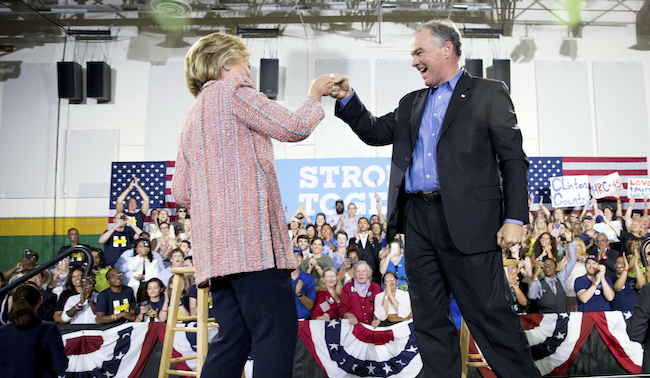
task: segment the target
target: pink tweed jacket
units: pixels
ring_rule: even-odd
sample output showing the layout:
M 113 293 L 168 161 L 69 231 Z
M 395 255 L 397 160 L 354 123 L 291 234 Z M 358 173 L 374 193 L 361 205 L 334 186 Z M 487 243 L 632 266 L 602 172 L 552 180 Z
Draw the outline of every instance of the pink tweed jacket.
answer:
M 176 202 L 190 208 L 192 223 L 192 252 L 197 282 L 203 282 L 209 278 L 276 268 L 281 269 L 295 269 L 295 264 L 290 245 L 280 194 L 271 139 L 293 142 L 306 139 L 324 116 L 323 108 L 315 97 L 308 96 L 294 113 L 279 105 L 254 88 L 254 82 L 249 78 L 244 76 L 207 82 L 197 95 L 186 116 L 179 138 L 179 147 L 172 192 Z

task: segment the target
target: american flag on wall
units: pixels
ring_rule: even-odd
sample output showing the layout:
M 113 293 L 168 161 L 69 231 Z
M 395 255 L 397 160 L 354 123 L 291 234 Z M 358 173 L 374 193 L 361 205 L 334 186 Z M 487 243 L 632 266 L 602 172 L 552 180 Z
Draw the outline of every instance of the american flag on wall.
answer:
M 150 199 L 150 209 L 166 209 L 174 221 L 175 218 L 176 204 L 171 193 L 172 187 L 172 179 L 175 169 L 175 161 L 154 161 L 152 162 L 113 162 L 111 170 L 111 183 L 109 213 L 109 224 L 113 224 L 116 211 L 117 199 L 123 191 L 127 188 L 134 177 L 138 178 L 140 185 Z M 126 197 L 135 197 L 138 201 L 138 206 L 141 206 L 142 198 L 137 190 L 133 189 Z M 147 214 L 144 222 L 150 222 L 150 218 Z
M 553 177 L 583 175 L 588 175 L 590 182 L 595 179 L 616 172 L 618 172 L 623 183 L 624 188 L 627 189 L 628 178 L 637 177 L 644 177 L 648 175 L 647 162 L 647 158 L 643 157 L 529 157 L 529 193 L 534 193 L 534 203 L 539 203 L 541 194 L 545 203 L 551 203 L 549 178 Z M 622 201 L 627 203 L 626 191 L 621 194 Z

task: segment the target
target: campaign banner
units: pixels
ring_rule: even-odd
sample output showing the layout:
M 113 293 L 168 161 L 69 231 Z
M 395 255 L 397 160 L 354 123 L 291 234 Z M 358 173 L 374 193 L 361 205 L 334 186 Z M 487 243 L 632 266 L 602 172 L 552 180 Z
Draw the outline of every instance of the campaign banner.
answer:
M 388 157 L 375 158 L 301 159 L 277 159 L 276 163 L 280 188 L 285 216 L 288 217 L 296 211 L 299 204 L 303 204 L 306 212 L 311 217 L 320 212 L 329 215 L 335 213 L 335 201 L 339 198 L 343 200 L 347 210 L 348 203 L 356 204 L 358 214 L 368 217 L 377 213 L 375 198 L 375 192 L 379 196 L 382 213 L 386 213 L 388 187 L 391 161 Z
M 628 197 L 634 197 L 632 198 L 642 199 L 647 197 L 650 198 L 650 178 L 646 177 L 641 178 L 628 178 Z
M 588 175 L 582 175 L 580 176 L 561 176 L 549 178 L 551 193 L 551 200 L 553 208 L 564 207 L 584 206 L 590 201 Z
M 597 179 L 591 182 L 591 186 L 592 196 L 597 199 L 600 199 L 605 197 L 612 196 L 617 193 L 623 190 L 623 185 L 618 172 L 613 173 L 608 175 Z

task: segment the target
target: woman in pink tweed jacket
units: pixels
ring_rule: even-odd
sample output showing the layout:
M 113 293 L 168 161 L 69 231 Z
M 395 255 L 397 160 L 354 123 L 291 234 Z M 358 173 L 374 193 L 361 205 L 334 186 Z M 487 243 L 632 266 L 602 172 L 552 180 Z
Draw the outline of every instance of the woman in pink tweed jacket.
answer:
M 188 89 L 196 97 L 186 117 L 179 139 L 179 149 L 172 191 L 176 202 L 191 209 L 193 229 L 192 250 L 197 282 L 202 283 L 210 279 L 213 301 L 213 315 L 220 326 L 219 335 L 212 341 L 202 372 L 202 376 L 240 377 L 244 363 L 252 350 L 255 362 L 254 375 L 262 377 L 290 377 L 297 332 L 297 319 L 289 271 L 295 268 L 282 207 L 271 139 L 296 142 L 307 138 L 324 116 L 320 100 L 322 96 L 331 94 L 332 81 L 326 74 L 313 81 L 307 97 L 295 112 L 286 109 L 256 90 L 250 75 L 249 53 L 240 39 L 228 35 L 215 33 L 202 38 L 193 45 L 186 56 L 185 73 Z

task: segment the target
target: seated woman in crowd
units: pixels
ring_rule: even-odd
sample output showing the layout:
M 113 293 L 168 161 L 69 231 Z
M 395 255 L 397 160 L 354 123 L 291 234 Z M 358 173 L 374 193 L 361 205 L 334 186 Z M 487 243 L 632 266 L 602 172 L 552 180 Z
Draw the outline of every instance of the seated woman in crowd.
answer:
M 353 280 L 354 276 L 354 266 L 359 260 L 358 252 L 356 251 L 356 247 L 352 246 L 347 253 L 347 258 L 343 262 L 338 271 L 339 275 L 339 279 L 340 279 L 343 285 L 344 285 Z
M 338 279 L 338 273 L 334 268 L 329 267 L 324 270 L 323 275 L 316 288 L 316 297 L 312 311 L 311 319 L 316 319 L 328 321 L 339 318 L 338 313 L 339 304 L 342 287 L 341 283 Z
M 101 249 L 95 247 L 91 247 L 91 252 L 93 256 L 93 269 L 94 279 L 95 285 L 94 290 L 98 293 L 104 290 L 109 287 L 109 285 L 106 279 L 106 274 L 110 267 L 106 265 L 103 252 Z
M 155 241 L 155 243 L 152 243 L 152 251 L 160 253 L 164 259 L 169 259 L 170 252 L 174 249 L 178 247 L 177 242 L 174 236 L 171 232 L 170 224 L 166 222 L 160 222 L 159 228 L 161 235 Z
M 67 280 L 70 269 L 70 259 L 71 258 L 67 257 L 58 262 L 54 269 L 50 271 L 52 278 L 50 284 L 52 291 L 58 298 L 65 289 L 65 284 Z
M 398 280 L 397 285 L 402 289 L 409 284 L 408 283 L 405 268 L 405 263 L 404 254 L 399 240 L 393 240 L 384 250 L 379 256 L 381 260 L 379 265 L 380 273 L 383 275 L 388 272 L 392 272 Z
M 541 235 L 546 232 L 548 225 L 544 217 L 539 217 L 535 219 L 533 225 L 533 229 L 529 233 L 527 237 L 529 245 L 529 251 L 528 255 L 532 253 L 534 244 Z
M 371 222 L 370 228 L 371 232 L 371 236 L 376 239 L 379 240 L 379 249 L 384 248 L 387 244 L 385 238 L 385 234 L 383 231 L 381 224 L 378 222 L 373 223 Z
M 292 240 L 292 242 L 296 239 L 298 235 L 298 231 L 301 227 L 301 223 L 298 219 L 294 217 L 295 218 L 291 218 L 289 223 L 287 227 L 290 240 Z
M 139 239 L 135 241 L 133 254 L 127 260 L 126 266 L 130 273 L 127 285 L 131 287 L 137 297 L 139 294 L 141 285 L 152 278 L 157 278 L 160 273 L 160 269 L 158 261 L 154 259 L 153 254 L 150 248 L 150 242 L 145 239 Z
M 326 222 L 326 218 L 324 213 L 320 212 L 316 216 L 314 225 L 318 236 L 324 239 L 322 233 L 322 226 L 327 223 Z
M 65 284 L 65 289 L 58 298 L 54 313 L 53 318 L 56 323 L 68 323 L 70 320 L 64 321 L 62 318 L 62 314 L 65 308 L 65 305 L 69 297 L 79 295 L 82 293 L 84 285 L 82 281 L 84 272 L 82 268 L 75 268 L 75 270 L 69 274 Z
M 42 299 L 38 288 L 32 283 L 24 283 L 16 288 L 14 292 L 15 301 L 11 313 L 12 322 L 0 328 L 0 364 L 3 377 L 50 377 L 65 376 L 68 361 L 64 347 L 61 334 L 55 324 L 42 321 L 37 317 L 37 311 Z
M 411 309 L 410 295 L 405 291 L 398 289 L 398 278 L 393 272 L 389 271 L 383 275 L 382 281 L 386 290 L 377 294 L 375 298 L 374 307 L 374 316 L 380 321 L 379 326 L 389 326 L 399 322 L 412 318 Z
M 373 327 L 377 327 L 380 322 L 374 315 L 374 304 L 376 295 L 382 291 L 380 285 L 370 280 L 372 276 L 373 271 L 366 261 L 360 260 L 354 265 L 354 280 L 344 285 L 341 293 L 339 309 L 339 316 L 344 319 L 347 319 L 351 325 L 355 325 L 360 322 L 371 325 Z
M 62 323 L 79 324 L 96 324 L 95 305 L 97 294 L 94 290 L 94 280 L 90 277 L 84 277 L 84 272 L 82 268 L 78 267 L 71 272 L 71 282 L 78 294 L 70 295 L 65 302 L 61 316 Z
M 324 251 L 327 251 L 327 256 L 330 256 L 334 261 L 334 257 L 331 252 L 336 250 L 338 245 L 336 240 L 334 237 L 332 228 L 329 224 L 325 224 L 321 227 L 319 235 L 322 239 L 324 243 Z M 347 238 L 347 233 L 346 236 Z
M 156 278 L 151 278 L 146 284 L 146 291 L 143 291 L 142 295 L 136 307 L 136 322 L 165 322 L 167 319 L 169 303 L 169 299 L 162 281 Z
M 159 226 L 163 223 L 167 223 L 169 226 L 170 220 L 167 210 L 163 209 L 159 209 L 158 216 L 154 222 L 153 218 L 151 223 L 149 232 L 150 236 L 150 240 L 153 241 L 162 236 L 162 233 Z M 174 229 L 172 227 L 169 231 L 170 236 L 173 238 L 175 237 Z
M 543 232 L 538 238 L 533 245 L 532 250 L 532 254 L 531 256 L 532 260 L 543 261 L 545 257 L 551 258 L 555 261 L 558 262 L 556 270 L 559 271 L 564 267 L 564 263 L 561 260 L 557 252 L 556 239 L 547 232 Z
M 312 255 L 309 259 L 304 261 L 301 268 L 303 271 L 313 276 L 315 282 L 319 281 L 325 269 L 329 267 L 333 267 L 333 262 L 331 258 L 322 254 L 323 250 L 323 241 L 318 237 L 314 237 L 310 244 L 311 248 Z
M 519 315 L 527 314 L 528 299 L 526 295 L 528 291 L 528 284 L 522 281 L 524 277 L 520 268 L 516 266 L 508 266 L 505 267 L 507 279 L 510 286 L 512 298 L 512 309 Z

